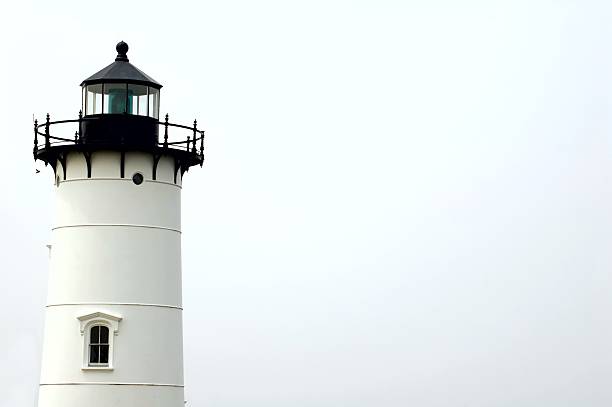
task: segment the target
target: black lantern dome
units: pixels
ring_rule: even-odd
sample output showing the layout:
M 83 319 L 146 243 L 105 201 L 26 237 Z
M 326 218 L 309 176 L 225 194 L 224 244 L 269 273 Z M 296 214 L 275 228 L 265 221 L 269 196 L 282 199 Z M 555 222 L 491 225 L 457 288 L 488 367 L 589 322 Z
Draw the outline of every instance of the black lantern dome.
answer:
M 82 109 L 77 120 L 50 121 L 49 114 L 44 126 L 44 133 L 40 131 L 43 126 L 35 122 L 35 142 L 34 153 L 35 159 L 40 159 L 53 165 L 56 160 L 65 158 L 68 151 L 76 150 L 83 151 L 107 150 L 126 151 L 142 151 L 173 155 L 183 170 L 194 164 L 203 164 L 203 144 L 204 132 L 197 129 L 197 122 L 194 121 L 193 127 L 169 123 L 167 114 L 164 122 L 159 122 L 160 90 L 162 85 L 130 63 L 127 54 L 129 48 L 127 43 L 121 41 L 116 45 L 117 55 L 114 62 L 82 81 Z M 49 128 L 52 124 L 78 122 L 78 130 L 73 138 L 51 136 Z M 181 141 L 168 140 L 168 127 L 176 127 L 193 131 L 192 135 Z M 44 147 L 38 145 L 38 136 L 46 137 Z M 163 143 L 159 136 L 160 125 L 164 127 Z
M 102 83 L 107 83 L 118 82 L 147 85 L 158 90 L 163 86 L 149 76 L 130 63 L 127 54 L 129 48 L 127 43 L 122 41 L 117 44 L 116 49 L 118 54 L 114 62 L 83 81 L 80 86 Z

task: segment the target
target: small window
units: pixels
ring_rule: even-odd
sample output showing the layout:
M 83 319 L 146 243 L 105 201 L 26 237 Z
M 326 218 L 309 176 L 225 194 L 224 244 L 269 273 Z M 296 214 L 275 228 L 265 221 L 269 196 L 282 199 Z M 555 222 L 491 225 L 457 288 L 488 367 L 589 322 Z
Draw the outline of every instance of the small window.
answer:
M 91 327 L 90 332 L 89 355 L 89 366 L 108 366 L 109 360 L 109 328 L 101 325 Z
M 82 370 L 112 370 L 114 367 L 113 355 L 114 337 L 118 334 L 119 324 L 122 318 L 120 316 L 112 315 L 101 312 L 95 312 L 95 313 L 79 316 L 80 326 L 80 332 L 83 338 L 83 359 Z

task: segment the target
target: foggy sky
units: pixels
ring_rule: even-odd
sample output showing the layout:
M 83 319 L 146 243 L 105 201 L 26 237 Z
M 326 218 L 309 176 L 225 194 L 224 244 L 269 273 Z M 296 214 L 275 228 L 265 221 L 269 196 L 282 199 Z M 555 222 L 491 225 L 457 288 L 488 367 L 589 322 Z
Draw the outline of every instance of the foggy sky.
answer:
M 53 119 L 75 118 L 80 107 L 80 82 L 114 60 L 117 41 L 128 41 L 130 61 L 164 85 L 161 92 L 161 114 L 169 113 L 172 121 L 188 124 L 195 118 L 207 132 L 206 164 L 186 173 L 182 195 L 185 379 L 187 406 L 319 407 L 574 406 L 605 407 L 612 405 L 612 277 L 612 192 L 610 5 L 603 1 L 262 1 L 143 2 L 23 1 L 0 13 L 2 93 L 0 111 L 3 134 L 0 267 L 0 406 L 35 406 L 38 381 L 48 266 L 47 252 L 54 204 L 52 170 L 32 161 L 32 113 L 41 120 L 48 111 Z

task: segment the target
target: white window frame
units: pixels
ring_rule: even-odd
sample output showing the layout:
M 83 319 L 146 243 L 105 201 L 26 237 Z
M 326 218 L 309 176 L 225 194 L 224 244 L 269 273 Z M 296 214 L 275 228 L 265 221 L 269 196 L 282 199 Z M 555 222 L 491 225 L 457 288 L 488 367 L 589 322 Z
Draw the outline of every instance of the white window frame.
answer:
M 97 312 L 77 317 L 80 323 L 80 333 L 83 338 L 83 353 L 82 370 L 114 370 L 114 337 L 118 335 L 119 323 L 122 319 L 122 317 L 101 312 Z M 109 341 L 108 364 L 98 364 L 90 365 L 89 361 L 90 343 L 90 335 L 92 326 L 106 326 L 109 330 Z

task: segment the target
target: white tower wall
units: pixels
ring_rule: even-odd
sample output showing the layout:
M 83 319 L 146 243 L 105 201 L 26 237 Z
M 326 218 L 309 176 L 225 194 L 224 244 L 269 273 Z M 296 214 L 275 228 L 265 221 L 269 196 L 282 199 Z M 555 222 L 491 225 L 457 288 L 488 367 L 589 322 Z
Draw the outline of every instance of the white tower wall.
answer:
M 48 300 L 46 312 L 39 407 L 178 407 L 184 404 L 183 385 L 180 205 L 181 175 L 179 170 L 175 185 L 173 158 L 162 157 L 157 167 L 157 180 L 152 180 L 153 156 L 145 153 L 124 153 L 124 178 L 120 177 L 121 153 L 101 151 L 92 153 L 91 162 L 91 179 L 87 175 L 87 163 L 82 153 L 74 152 L 67 155 L 66 180 L 60 163 L 56 169 L 57 191 L 56 219 L 52 234 Z M 87 322 L 105 318 L 112 324 L 111 337 L 112 366 L 91 368 L 87 364 Z M 137 186 L 131 179 L 136 171 L 144 175 L 144 182 Z

